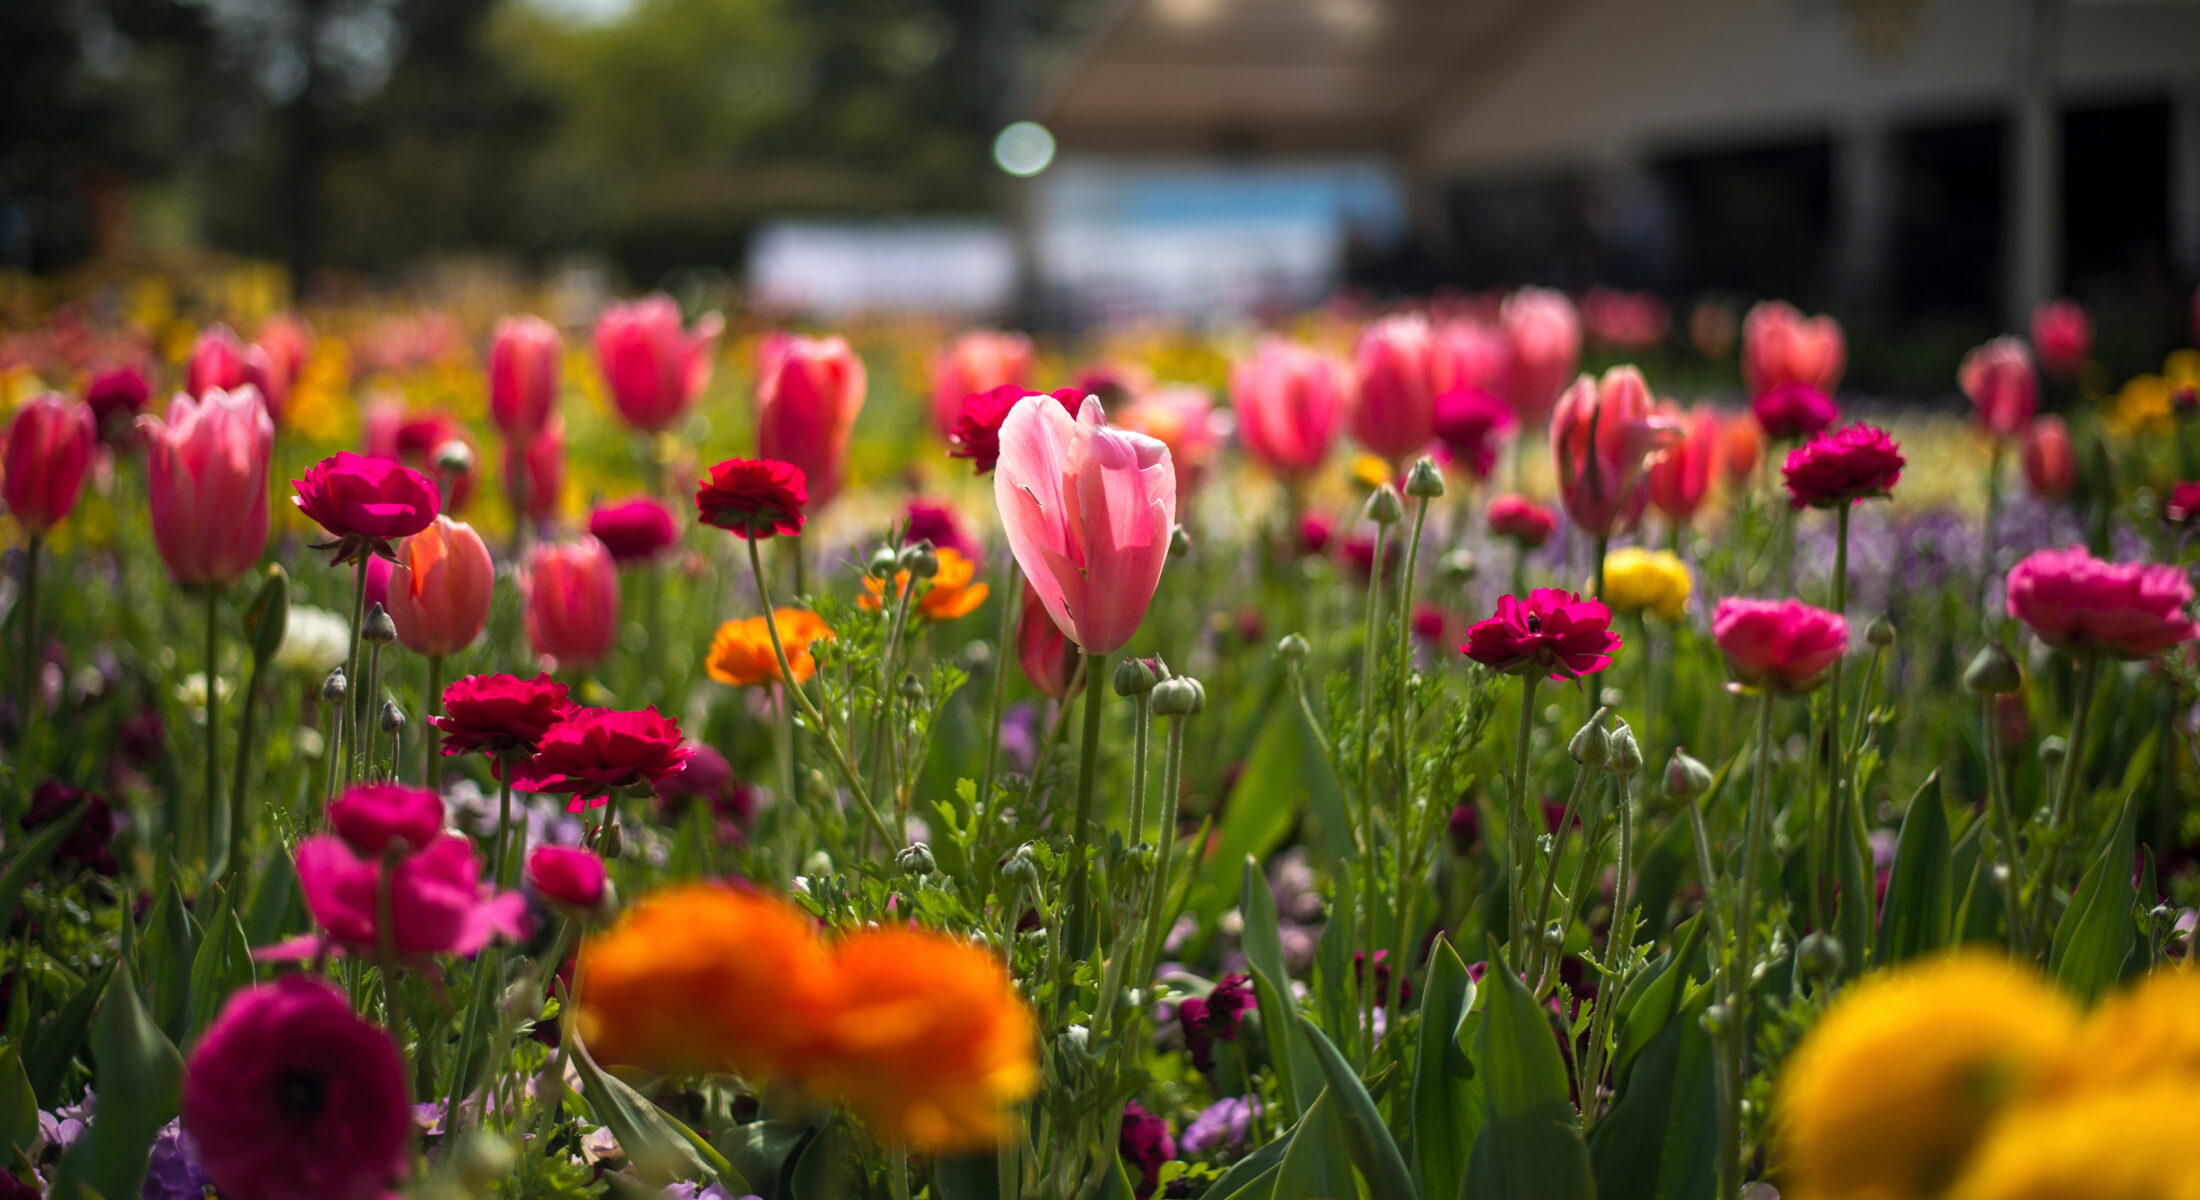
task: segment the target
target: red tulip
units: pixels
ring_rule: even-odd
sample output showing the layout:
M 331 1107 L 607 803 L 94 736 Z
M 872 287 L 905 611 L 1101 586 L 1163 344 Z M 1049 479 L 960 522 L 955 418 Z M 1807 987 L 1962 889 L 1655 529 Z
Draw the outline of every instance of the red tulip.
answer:
M 447 656 L 468 647 L 481 633 L 489 613 L 494 583 L 494 568 L 486 545 L 470 525 L 439 515 L 426 529 L 406 539 L 399 548 L 386 603 L 401 642 L 417 653 L 431 657 Z
M 756 388 L 757 456 L 790 462 L 802 469 L 808 483 L 810 503 L 818 508 L 830 502 L 841 487 L 850 435 L 866 397 L 867 380 L 863 363 L 840 336 L 816 339 L 775 333 L 762 344 Z
M 1344 364 L 1280 337 L 1262 336 L 1252 357 L 1232 365 L 1229 392 L 1243 446 L 1256 461 L 1285 477 L 1302 476 L 1318 468 L 1332 449 L 1352 400 L 1352 375 Z
M 1050 617 L 1039 594 L 1027 581 L 1023 589 L 1022 606 L 1016 641 L 1018 660 L 1027 679 L 1041 692 L 1057 700 L 1068 696 L 1079 659 L 1079 651 Z
M 565 430 L 562 418 L 554 414 L 526 444 L 524 454 L 517 453 L 514 445 L 508 444 L 504 452 L 504 473 L 507 495 L 512 498 L 516 509 L 537 520 L 553 518 L 558 514 L 565 473 Z
M 530 642 L 537 654 L 554 661 L 560 669 L 588 670 L 608 656 L 615 646 L 619 627 L 620 599 L 615 564 L 607 549 L 591 536 L 572 542 L 540 544 L 532 553 L 526 576 L 525 623 Z
M 958 337 L 952 345 L 936 354 L 930 363 L 932 411 L 935 426 L 943 440 L 952 438 L 967 397 L 1003 386 L 1026 387 L 1031 373 L 1033 351 L 1030 339 L 1023 334 L 974 329 Z
M 995 497 L 1010 548 L 1057 626 L 1088 655 L 1106 655 L 1127 643 L 1141 624 L 1165 564 L 1177 509 L 1176 477 L 1167 445 L 1145 435 L 1107 428 L 1099 401 L 1089 397 L 1074 420 L 1050 397 L 1026 397 L 1013 409 L 1000 430 L 1001 455 L 994 475 Z
M 1788 694 L 1806 693 L 1818 686 L 1828 668 L 1848 651 L 1848 628 L 1843 616 L 1790 599 L 1777 601 L 1730 598 L 1720 602 L 1713 617 L 1713 636 L 1736 678 L 1747 685 L 1766 687 Z
M 1433 332 L 1424 316 L 1415 314 L 1386 317 L 1368 326 L 1360 336 L 1354 354 L 1358 388 L 1350 418 L 1353 436 L 1370 452 L 1399 465 L 1422 453 L 1434 437 L 1437 398 L 1446 388 L 1449 362 L 1440 360 Z
M 1673 430 L 1656 414 L 1647 384 L 1634 366 L 1620 366 L 1607 371 L 1600 381 L 1582 374 L 1560 399 L 1552 418 L 1551 443 L 1560 485 L 1561 500 L 1571 521 L 1592 537 L 1603 539 L 1632 530 L 1647 503 L 1645 463 L 1648 454 L 1661 446 Z
M 1959 366 L 1959 384 L 1974 406 L 1976 419 L 1996 439 L 2019 436 L 2030 422 L 2038 407 L 2038 382 L 2030 353 L 2024 342 L 2005 335 L 1970 351 Z
M 1664 341 L 1670 328 L 1670 312 L 1664 300 L 1653 293 L 1624 291 L 1601 286 L 1591 288 L 1581 301 L 1580 312 L 1582 322 L 1592 340 L 1604 346 L 1630 351 L 1652 348 Z
M 1766 301 L 1753 306 L 1744 319 L 1742 372 L 1752 398 L 1788 383 L 1802 383 L 1830 396 L 1836 391 L 1845 367 L 1846 349 L 1842 328 L 1830 315 L 1807 318 L 1785 301 Z
M 2074 379 L 2091 352 L 2093 341 L 2093 326 L 2084 309 L 2073 300 L 2062 298 L 2042 303 L 2036 307 L 2031 318 L 2031 343 L 2042 368 L 2051 376 L 2064 380 Z
M 256 393 L 249 387 L 235 391 L 211 390 L 198 400 L 180 394 L 171 401 L 165 421 L 143 416 L 138 423 L 147 445 L 148 494 L 155 543 L 176 582 L 187 585 L 221 585 L 231 583 L 253 568 L 265 548 L 270 529 L 268 484 L 275 427 Z
M 682 418 L 711 377 L 713 354 L 723 327 L 723 318 L 713 312 L 698 320 L 691 332 L 683 332 L 678 305 L 668 296 L 657 294 L 638 301 L 611 306 L 600 319 L 595 332 L 595 346 L 600 369 L 618 412 L 632 427 L 645 432 L 660 432 Z
M 2051 501 L 2066 500 L 2075 490 L 2077 470 L 2074 452 L 2067 426 L 2059 417 L 2049 415 L 2036 418 L 2028 427 L 2021 446 L 2020 459 L 2024 476 L 2031 491 L 2038 497 Z
M 1647 481 L 1650 503 L 1667 519 L 1679 525 L 1690 521 L 1702 505 L 1718 467 L 1722 437 L 1717 411 L 1701 405 L 1685 414 L 1668 408 L 1668 419 L 1679 429 L 1678 436 L 1649 460 Z
M 2045 643 L 2076 657 L 2100 652 L 2122 659 L 2146 659 L 2200 636 L 2200 628 L 2187 613 L 2195 594 L 2183 568 L 2168 565 L 2108 563 L 2095 558 L 2081 546 L 2036 552 L 2013 566 L 2006 579 L 2005 608 L 2010 616 L 2024 622 Z
M 555 328 L 539 317 L 524 315 L 501 317 L 496 327 L 489 360 L 490 417 L 508 438 L 527 439 L 538 433 L 556 412 L 563 341 Z
M 1508 399 L 1524 427 L 1538 428 L 1548 419 L 1558 398 L 1577 368 L 1581 339 L 1580 319 L 1571 301 L 1555 290 L 1531 287 L 1521 289 L 1505 299 L 1498 321 L 1510 347 L 1510 373 Z
M 43 393 L 28 400 L 15 412 L 6 441 L 4 479 L 0 479 L 0 497 L 29 536 L 41 536 L 70 514 L 80 498 L 99 435 L 89 406 L 56 393 Z

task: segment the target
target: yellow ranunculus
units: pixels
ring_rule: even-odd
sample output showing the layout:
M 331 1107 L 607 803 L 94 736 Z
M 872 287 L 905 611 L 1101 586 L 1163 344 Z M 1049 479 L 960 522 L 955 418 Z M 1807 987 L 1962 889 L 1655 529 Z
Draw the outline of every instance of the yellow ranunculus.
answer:
M 2195 1159 L 2190 1135 L 2195 1112 L 2200 1114 L 2200 1084 L 2186 1079 L 2157 1078 L 2143 1085 L 2090 1093 L 2063 1102 L 2015 1109 L 1998 1121 L 1946 1197 L 1956 1200 L 2200 1200 L 2200 1160 Z
M 1686 567 L 1676 555 L 1666 551 L 1651 551 L 1636 547 L 1626 547 L 1611 552 L 1606 556 L 1604 577 L 1605 595 L 1601 598 L 1614 610 L 1620 612 L 1649 612 L 1669 622 L 1679 620 L 1684 613 L 1691 591 L 1691 579 Z

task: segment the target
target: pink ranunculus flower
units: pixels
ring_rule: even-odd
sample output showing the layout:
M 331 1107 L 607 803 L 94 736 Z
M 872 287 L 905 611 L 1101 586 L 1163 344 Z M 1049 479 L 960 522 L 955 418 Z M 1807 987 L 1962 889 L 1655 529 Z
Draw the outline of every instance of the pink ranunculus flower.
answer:
M 589 532 L 608 549 L 614 560 L 622 564 L 653 561 L 679 542 L 678 520 L 670 506 L 647 496 L 636 496 L 623 501 L 599 505 L 589 515 Z
M 1961 389 L 1972 402 L 1977 420 L 1995 438 L 2012 438 L 2021 434 L 2038 409 L 2038 381 L 2029 349 L 2020 339 L 2004 336 L 1969 351 L 1959 366 L 1958 378 Z
M 2064 501 L 2074 492 L 2077 480 L 2077 466 L 2071 438 L 2066 424 L 2058 416 L 2046 415 L 2032 421 L 2024 434 L 2020 451 L 2020 462 L 2027 485 L 2034 495 L 2049 501 Z
M 1121 429 L 1144 434 L 1163 443 L 1169 450 L 1179 498 L 1194 494 L 1221 448 L 1225 434 L 1223 420 L 1217 417 L 1209 391 L 1195 385 L 1167 385 L 1148 390 L 1121 409 L 1115 422 Z
M 1495 614 L 1471 626 L 1461 652 L 1477 662 L 1509 675 L 1546 675 L 1559 682 L 1598 673 L 1609 666 L 1623 639 L 1610 631 L 1611 613 L 1607 605 L 1560 589 L 1534 588 L 1526 600 L 1509 594 L 1500 598 Z
M 1751 414 L 1764 435 L 1778 441 L 1795 441 L 1815 436 L 1833 425 L 1839 418 L 1839 409 L 1828 394 L 1811 384 L 1791 381 L 1783 383 L 1757 394 L 1751 401 Z
M 225 1200 L 373 1200 L 390 1194 L 389 1184 L 405 1174 L 412 1117 L 400 1051 L 387 1032 L 355 1015 L 344 992 L 319 975 L 292 974 L 232 994 L 190 1053 L 181 1098 L 181 1125 L 200 1164 Z
M 1350 416 L 1351 432 L 1364 448 L 1397 466 L 1421 454 L 1435 436 L 1436 400 L 1448 384 L 1448 361 L 1441 361 L 1433 330 L 1424 316 L 1403 313 L 1378 320 L 1364 329 L 1355 347 L 1356 393 Z
M 1107 428 L 1100 402 L 1089 396 L 1074 419 L 1051 396 L 1023 398 L 1003 422 L 994 481 L 996 502 L 1011 551 L 1057 626 L 1088 655 L 1105 655 L 1126 645 L 1142 621 L 1165 565 L 1177 508 L 1175 472 L 1168 447 L 1150 436 Z
M 2146 659 L 2200 636 L 2200 627 L 2187 612 L 2195 595 L 2186 573 L 2178 567 L 2143 563 L 2110 563 L 2095 558 L 2081 546 L 2038 551 L 2016 564 L 2007 575 L 2005 599 L 2007 614 L 2027 624 L 2043 642 L 2077 658 L 2101 653 L 2120 659 Z
M 790 462 L 804 470 L 811 505 L 821 509 L 842 488 L 849 438 L 866 398 L 867 378 L 864 364 L 841 336 L 813 339 L 776 333 L 761 345 L 756 387 L 757 457 Z
M 1742 365 L 1746 385 L 1753 398 L 1788 383 L 1801 383 L 1829 395 L 1836 392 L 1845 367 L 1846 349 L 1842 328 L 1834 318 L 1824 315 L 1807 318 L 1785 301 L 1766 301 L 1753 306 L 1744 319 Z
M 385 603 L 401 642 L 416 653 L 434 658 L 454 654 L 472 644 L 484 628 L 491 604 L 495 572 L 486 544 L 470 525 L 439 515 L 427 528 L 400 544 Z
M 600 908 L 606 898 L 608 883 L 606 865 L 601 857 L 584 848 L 545 845 L 536 849 L 529 855 L 525 869 L 527 881 L 547 900 L 571 909 L 592 912 Z
M 425 848 L 443 835 L 447 812 L 443 799 L 432 791 L 395 784 L 362 784 L 353 787 L 328 805 L 327 814 L 330 826 L 357 854 L 371 859 L 380 855 L 394 841 L 401 839 L 409 851 Z
M 1578 367 L 1582 333 L 1578 311 L 1564 294 L 1549 288 L 1523 288 L 1507 297 L 1499 313 L 1499 325 L 1509 344 L 1508 399 L 1524 427 L 1535 428 L 1548 420 L 1561 393 Z
M 1648 461 L 1647 487 L 1650 503 L 1660 514 L 1677 525 L 1689 522 L 1701 507 L 1718 472 L 1722 439 L 1719 414 L 1709 407 L 1699 406 L 1684 414 L 1668 407 L 1667 414 L 1679 434 Z
M 389 931 L 395 953 L 410 959 L 444 953 L 472 955 L 500 934 L 515 939 L 527 935 L 526 902 L 518 892 L 497 892 L 483 885 L 473 845 L 465 836 L 445 834 L 399 859 L 390 876 L 391 925 Z M 318 834 L 299 843 L 295 863 L 307 909 L 330 943 L 352 954 L 374 954 L 382 936 L 378 910 L 382 863 L 378 857 L 361 856 L 343 837 Z
M 309 467 L 303 478 L 293 481 L 295 505 L 346 548 L 336 561 L 347 561 L 360 543 L 377 544 L 418 533 L 432 523 L 441 509 L 441 490 L 431 478 L 393 461 L 342 451 Z
M 1005 386 L 1027 387 L 1031 373 L 1033 357 L 1032 343 L 1026 334 L 974 329 L 963 334 L 933 357 L 930 364 L 931 404 L 935 427 L 943 439 L 952 440 L 969 396 Z
M 526 600 L 525 627 L 535 653 L 555 662 L 560 669 L 588 670 L 609 656 L 616 644 L 620 611 L 620 596 L 615 562 L 603 544 L 590 536 L 573 541 L 538 545 L 530 556 L 524 584 Z
M 1445 461 L 1463 469 L 1477 482 L 1486 481 L 1494 469 L 1499 447 L 1512 438 L 1518 423 L 1510 406 L 1494 393 L 1473 386 L 1458 386 L 1437 397 L 1435 434 Z
M 1493 498 L 1488 504 L 1485 515 L 1491 532 L 1514 541 L 1527 548 L 1539 547 L 1546 543 L 1556 528 L 1557 516 L 1552 510 L 1517 494 L 1507 493 Z
M 1817 687 L 1830 666 L 1848 651 L 1848 628 L 1844 617 L 1793 599 L 1769 600 L 1730 598 L 1721 601 L 1713 614 L 1713 636 L 1737 680 L 1750 686 L 1768 688 L 1787 694 L 1802 694 Z
M 1552 415 L 1551 444 L 1560 486 L 1560 498 L 1570 520 L 1591 537 L 1606 539 L 1633 529 L 1647 503 L 1646 464 L 1649 453 L 1662 447 L 1673 433 L 1671 423 L 1659 415 L 1643 375 L 1631 365 L 1609 369 L 1600 380 L 1584 374 L 1564 393 Z
M 2084 308 L 2072 299 L 2060 298 L 2042 303 L 2033 310 L 2030 324 L 2031 344 L 2043 370 L 2053 377 L 2066 380 L 2075 379 L 2091 352 L 2093 344 L 2093 326 Z
M 1304 477 L 1318 468 L 1331 452 L 1352 402 L 1353 376 L 1344 363 L 1276 335 L 1262 336 L 1252 357 L 1232 365 L 1229 396 L 1237 417 L 1239 436 L 1247 453 L 1268 469 L 1287 478 Z
M 525 439 L 537 434 L 556 411 L 563 342 L 557 330 L 546 321 L 532 315 L 506 316 L 497 321 L 491 348 L 488 373 L 490 415 L 495 424 L 508 438 Z
M 1783 466 L 1783 479 L 1793 507 L 1831 508 L 1891 494 L 1907 461 L 1894 441 L 1884 430 L 1860 423 L 1822 434 L 1789 453 Z
M 69 515 L 79 501 L 99 436 L 90 406 L 57 393 L 43 393 L 24 402 L 11 421 L 6 439 L 4 476 L 0 476 L 0 496 L 28 535 L 41 536 Z
M 683 331 L 679 307 L 671 297 L 659 293 L 637 301 L 612 306 L 599 318 L 594 337 L 598 364 L 617 411 L 628 424 L 646 433 L 665 430 L 685 415 L 712 375 L 713 355 L 723 328 L 723 318 L 715 313 L 705 315 L 688 331 Z

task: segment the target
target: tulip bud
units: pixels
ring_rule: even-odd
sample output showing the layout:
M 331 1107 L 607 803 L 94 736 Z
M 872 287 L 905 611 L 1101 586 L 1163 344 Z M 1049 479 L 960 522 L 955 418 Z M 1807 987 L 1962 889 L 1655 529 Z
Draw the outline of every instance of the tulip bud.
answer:
M 914 579 L 930 579 L 938 575 L 939 563 L 937 552 L 928 538 L 912 546 L 905 547 L 900 553 L 899 562 L 902 568 L 909 570 Z
M 919 841 L 910 844 L 896 854 L 896 864 L 905 874 L 921 877 L 931 874 L 936 868 L 936 863 L 933 855 L 926 843 Z
M 381 603 L 375 603 L 363 622 L 360 634 L 361 639 L 371 644 L 387 644 L 396 640 L 397 632 L 395 623 Z
M 1113 686 L 1117 695 L 1127 697 L 1142 695 L 1152 691 L 1159 681 L 1159 676 L 1152 665 L 1146 660 L 1135 657 L 1125 657 L 1118 665 L 1114 673 Z
M 1192 542 L 1186 530 L 1180 524 L 1172 527 L 1168 557 L 1175 559 L 1181 559 L 1189 556 L 1192 551 Z
M 1445 494 L 1445 486 L 1441 471 L 1431 457 L 1424 456 L 1417 460 L 1409 471 L 1404 490 L 1407 496 L 1423 499 L 1439 498 Z
M 1366 516 L 1379 525 L 1388 526 L 1402 519 L 1403 513 L 1402 501 L 1396 489 L 1388 483 L 1383 483 L 1372 492 L 1366 505 Z
M 1897 630 L 1886 614 L 1882 613 L 1873 617 L 1866 626 L 1866 641 L 1874 647 L 1885 648 L 1892 645 L 1896 638 Z
M 1310 650 L 1310 645 L 1305 637 L 1297 633 L 1292 633 L 1280 639 L 1277 645 L 1277 655 L 1288 663 L 1302 662 L 1307 656 Z
M 1632 775 L 1644 766 L 1644 757 L 1636 738 L 1627 724 L 1622 720 L 1608 736 L 1608 756 L 1604 767 L 1608 773 L 1623 777 Z
M 1664 780 L 1665 795 L 1674 800 L 1691 801 L 1709 791 L 1715 782 L 1714 776 L 1706 765 L 1686 753 L 1684 749 L 1676 748 L 1669 763 Z
M 1823 982 L 1837 975 L 1845 962 L 1845 952 L 1840 940 L 1825 932 L 1816 931 L 1803 938 L 1798 948 L 1798 963 L 1805 979 L 1812 982 Z
M 1990 642 L 1978 652 L 1965 671 L 1964 684 L 1970 692 L 1980 695 L 2009 695 L 2018 691 L 2022 683 L 2021 671 L 2013 657 L 1997 642 Z
M 1184 675 L 1156 683 L 1151 694 L 1151 702 L 1154 714 L 1166 717 L 1182 717 L 1197 713 L 1204 705 L 1204 693 L 1198 682 Z
M 393 702 L 386 701 L 382 707 L 379 717 L 381 731 L 390 734 L 400 733 L 406 728 L 407 719 L 403 711 Z
M 892 547 L 882 546 L 875 550 L 868 561 L 867 572 L 870 577 L 882 581 L 891 579 L 899 568 L 900 556 Z
M 287 575 L 278 563 L 268 567 L 267 577 L 250 605 L 246 619 L 256 666 L 270 661 L 280 647 L 287 630 L 289 607 L 289 591 Z
M 1445 582 L 1454 585 L 1462 585 L 1474 579 L 1478 570 L 1478 563 L 1472 551 L 1462 549 L 1449 552 L 1440 560 L 1440 571 Z
M 1590 768 L 1602 767 L 1609 759 L 1609 739 L 1603 724 L 1609 710 L 1605 708 L 1599 708 L 1589 721 L 1582 726 L 1568 743 L 1568 753 L 1577 763 Z
M 348 687 L 344 669 L 340 666 L 332 669 L 325 681 L 321 690 L 321 697 L 324 702 L 333 706 L 342 704 L 347 694 Z

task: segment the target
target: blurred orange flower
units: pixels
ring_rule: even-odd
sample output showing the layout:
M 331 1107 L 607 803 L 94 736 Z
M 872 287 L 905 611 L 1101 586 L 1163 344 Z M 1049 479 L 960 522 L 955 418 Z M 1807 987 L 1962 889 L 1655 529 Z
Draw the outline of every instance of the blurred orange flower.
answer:
M 780 672 L 764 617 L 730 620 L 721 625 L 714 637 L 705 665 L 711 679 L 734 686 L 754 686 L 777 682 Z M 794 682 L 800 684 L 813 677 L 817 666 L 809 650 L 814 641 L 834 639 L 834 633 L 824 620 L 806 609 L 780 608 L 773 615 Z
M 936 550 L 939 566 L 927 589 L 916 602 L 916 611 L 927 620 L 943 622 L 966 616 L 980 606 L 989 594 L 988 584 L 973 582 L 976 564 L 953 548 L 941 547 Z M 884 591 L 883 581 L 865 575 L 862 581 L 866 593 L 857 599 L 863 609 L 875 611 L 881 607 Z M 909 572 L 905 570 L 895 574 L 897 601 L 909 585 Z
M 844 1098 L 878 1133 L 927 1150 L 967 1149 L 996 1144 L 1005 1133 L 1011 1106 L 1032 1094 L 1039 1082 L 1034 1018 L 1002 963 L 987 950 L 933 931 L 890 927 L 857 931 L 838 944 L 833 956 L 837 999 L 828 1018 L 831 1049 L 808 1079 L 815 1090 Z
M 581 1035 L 598 1061 L 674 1073 L 729 1071 L 753 1077 L 799 1077 L 816 1060 L 833 998 L 833 964 L 810 917 L 784 900 L 699 883 L 661 891 L 626 911 L 610 932 L 585 940 L 579 955 L 577 1020 Z

